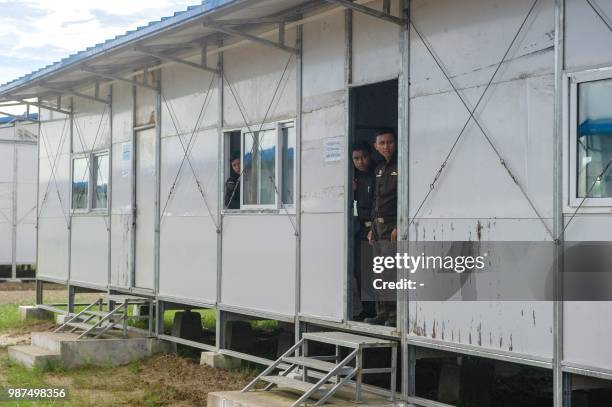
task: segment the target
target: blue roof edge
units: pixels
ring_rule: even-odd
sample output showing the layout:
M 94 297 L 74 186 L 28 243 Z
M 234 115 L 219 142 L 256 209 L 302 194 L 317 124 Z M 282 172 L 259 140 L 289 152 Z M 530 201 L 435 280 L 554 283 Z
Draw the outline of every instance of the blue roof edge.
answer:
M 177 12 L 172 17 L 164 17 L 160 19 L 149 23 L 145 26 L 132 30 L 89 48 L 78 52 L 43 68 L 39 69 L 7 83 L 0 85 L 0 95 L 20 87 L 32 81 L 53 73 L 69 68 L 78 63 L 118 48 L 136 40 L 140 40 L 149 36 L 163 32 L 163 31 L 210 13 L 222 7 L 223 7 L 242 0 L 206 0 L 200 5 L 188 7 L 185 11 Z

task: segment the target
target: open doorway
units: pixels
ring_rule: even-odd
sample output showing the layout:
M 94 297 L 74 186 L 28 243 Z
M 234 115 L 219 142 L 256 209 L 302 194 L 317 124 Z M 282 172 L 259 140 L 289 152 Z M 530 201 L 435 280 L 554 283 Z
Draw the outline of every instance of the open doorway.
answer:
M 352 185 L 348 211 L 348 271 L 348 300 L 349 320 L 377 325 L 396 326 L 395 316 L 396 302 L 384 297 L 372 287 L 372 257 L 381 246 L 368 244 L 368 234 L 373 228 L 376 235 L 376 222 L 384 222 L 385 219 L 376 215 L 374 210 L 377 193 L 375 169 L 380 164 L 389 162 L 377 152 L 375 142 L 378 134 L 391 134 L 395 140 L 395 148 L 397 148 L 398 102 L 398 80 L 387 81 L 350 88 L 349 135 L 349 177 Z M 388 236 L 374 236 L 374 240 L 388 239 Z M 396 221 L 393 213 L 393 219 L 386 219 L 387 223 Z M 392 205 L 397 205 L 397 196 L 395 192 L 395 200 Z M 394 173 L 397 179 L 396 169 Z

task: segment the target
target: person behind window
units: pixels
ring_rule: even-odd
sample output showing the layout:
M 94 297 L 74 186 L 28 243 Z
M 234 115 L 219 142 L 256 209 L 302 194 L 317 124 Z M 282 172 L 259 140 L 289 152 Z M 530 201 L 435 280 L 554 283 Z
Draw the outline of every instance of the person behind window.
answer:
M 397 147 L 395 136 L 392 130 L 385 130 L 377 131 L 374 146 L 377 152 L 382 156 L 383 160 L 376 166 L 375 173 L 374 203 L 371 214 L 372 224 L 367 236 L 368 240 L 374 247 L 374 256 L 394 255 L 388 252 L 393 248 L 391 242 L 397 241 L 397 181 L 398 175 L 396 151 Z M 384 293 L 376 289 L 377 300 L 376 305 L 376 318 L 366 318 L 363 322 L 374 324 L 383 324 L 390 326 L 396 326 L 396 303 L 392 301 L 383 301 Z M 387 270 L 392 277 L 396 270 Z M 395 281 L 394 277 L 384 279 L 388 281 Z
M 241 160 L 239 155 L 233 155 L 230 160 L 230 174 L 228 178 L 225 183 L 225 190 L 224 205 L 226 209 L 240 209 L 240 187 L 241 165 Z
M 375 182 L 374 169 L 376 165 L 372 158 L 372 149 L 368 142 L 362 141 L 354 144 L 351 149 L 352 160 L 354 167 L 353 190 L 356 212 L 355 232 L 354 236 L 355 240 L 355 285 L 353 305 L 353 321 L 362 321 L 366 318 L 370 318 L 376 315 L 374 307 L 373 296 L 371 292 L 371 287 L 369 267 L 372 253 L 371 247 L 368 243 L 367 235 L 371 225 L 371 215 Z

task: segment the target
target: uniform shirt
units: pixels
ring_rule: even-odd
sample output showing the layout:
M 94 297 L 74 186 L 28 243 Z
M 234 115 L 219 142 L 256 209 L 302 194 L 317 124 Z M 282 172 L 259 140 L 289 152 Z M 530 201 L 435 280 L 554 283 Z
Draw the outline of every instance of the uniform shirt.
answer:
M 240 176 L 232 171 L 230 177 L 226 180 L 225 185 L 225 191 L 224 202 L 225 208 L 230 209 L 240 209 Z
M 397 180 L 398 176 L 397 167 L 397 157 L 395 154 L 388 163 L 383 159 L 377 166 L 375 170 L 375 179 L 374 206 L 371 215 L 372 219 L 383 218 L 385 222 L 390 221 L 395 225 L 395 221 L 397 216 Z
M 375 182 L 374 165 L 372 162 L 370 168 L 366 171 L 355 170 L 356 189 L 354 192 L 354 197 L 357 204 L 357 215 L 361 224 L 371 220 L 371 216 L 373 204 Z

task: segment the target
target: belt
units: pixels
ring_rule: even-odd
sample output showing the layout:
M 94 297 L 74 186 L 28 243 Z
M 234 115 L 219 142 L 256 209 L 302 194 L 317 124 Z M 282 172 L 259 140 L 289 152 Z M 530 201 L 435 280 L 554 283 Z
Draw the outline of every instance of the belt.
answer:
M 382 224 L 387 223 L 395 223 L 395 218 L 385 218 L 379 217 L 374 219 L 374 222 Z

